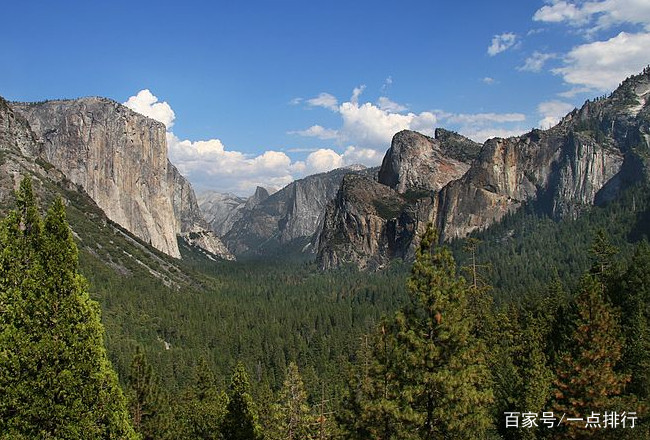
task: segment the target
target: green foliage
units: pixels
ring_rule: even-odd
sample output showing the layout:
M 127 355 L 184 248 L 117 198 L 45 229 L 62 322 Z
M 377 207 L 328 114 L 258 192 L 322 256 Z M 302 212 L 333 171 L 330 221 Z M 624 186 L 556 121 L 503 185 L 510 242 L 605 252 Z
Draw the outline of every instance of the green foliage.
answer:
M 468 312 L 469 290 L 464 279 L 457 276 L 455 263 L 448 250 L 440 247 L 431 253 L 431 246 L 436 241 L 434 229 L 430 226 L 420 245 L 408 284 L 411 303 L 397 313 L 390 327 L 383 325 L 371 351 L 362 355 L 361 373 L 348 401 L 348 410 L 354 418 L 347 428 L 350 433 L 359 432 L 361 437 L 396 439 L 442 438 L 459 439 L 484 438 L 491 426 L 489 410 L 493 397 L 484 343 L 474 336 L 475 316 Z
M 279 392 L 276 402 L 273 406 L 274 418 L 270 431 L 270 435 L 266 435 L 269 440 L 307 440 L 316 439 L 316 425 L 317 421 L 308 402 L 306 393 L 302 379 L 297 366 L 293 361 L 289 365 L 283 385 Z
M 130 412 L 135 430 L 141 435 L 143 440 L 161 440 L 167 438 L 172 424 L 171 413 L 167 399 L 159 385 L 158 381 L 154 374 L 151 366 L 147 361 L 142 350 L 138 347 L 136 354 L 133 359 L 127 381 L 126 395 L 128 399 Z
M 4 438 L 32 438 L 91 439 L 100 438 L 133 439 L 137 438 L 130 424 L 125 401 L 105 352 L 98 307 L 88 296 L 85 280 L 77 273 L 77 249 L 66 221 L 65 208 L 61 199 L 57 199 L 42 222 L 34 197 L 30 178 L 22 181 L 17 197 L 17 208 L 8 215 L 0 226 L 0 343 L 0 429 Z
M 616 397 L 623 393 L 625 385 L 629 380 L 629 376 L 616 371 L 621 357 L 623 341 L 616 313 L 603 297 L 604 286 L 592 276 L 586 275 L 582 280 L 579 293 L 575 300 L 578 316 L 569 351 L 562 357 L 558 366 L 554 390 L 554 409 L 559 413 L 571 417 L 587 417 L 592 411 L 617 410 L 621 412 L 629 409 L 625 402 Z M 581 424 L 573 423 L 564 425 L 563 431 L 566 438 L 594 438 L 594 432 Z
M 238 363 L 233 374 L 228 393 L 228 401 L 222 427 L 222 435 L 225 440 L 257 440 L 263 438 L 261 427 L 258 421 L 257 411 L 251 395 L 249 380 L 245 367 L 242 363 Z

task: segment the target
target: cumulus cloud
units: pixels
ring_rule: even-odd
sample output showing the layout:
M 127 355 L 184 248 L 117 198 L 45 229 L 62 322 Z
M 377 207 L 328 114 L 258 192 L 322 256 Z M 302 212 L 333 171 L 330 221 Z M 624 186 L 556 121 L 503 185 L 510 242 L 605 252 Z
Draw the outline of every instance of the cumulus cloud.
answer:
M 542 118 L 538 123 L 539 128 L 546 129 L 553 127 L 568 113 L 574 109 L 574 105 L 561 101 L 554 100 L 540 103 L 538 106 L 538 112 Z
M 436 114 L 439 120 L 450 126 L 461 134 L 477 142 L 481 143 L 490 138 L 495 137 L 507 137 L 519 135 L 527 131 L 522 124 L 526 121 L 526 116 L 521 113 L 496 113 L 492 112 L 471 114 L 453 113 L 438 111 Z
M 331 149 L 319 149 L 309 155 L 305 161 L 306 165 L 306 173 L 309 174 L 324 172 L 343 166 L 343 157 Z
M 158 102 L 158 98 L 151 93 L 147 88 L 139 92 L 134 96 L 132 96 L 123 104 L 127 107 L 143 115 L 163 123 L 168 129 L 172 127 L 175 119 L 175 113 L 167 102 Z
M 489 85 L 491 85 L 495 83 L 495 79 L 491 77 L 483 77 L 481 81 L 486 84 Z
M 403 105 L 397 103 L 384 96 L 383 96 L 378 99 L 377 105 L 378 103 L 379 108 L 385 111 L 399 113 L 407 110 L 407 107 Z
M 277 187 L 282 187 L 294 180 L 294 173 L 300 173 L 303 169 L 303 165 L 298 162 L 292 162 L 291 158 L 282 152 L 272 151 L 266 151 L 256 156 L 249 156 L 237 151 L 227 150 L 221 141 L 217 139 L 198 141 L 182 140 L 169 131 L 167 137 L 168 148 L 170 161 L 176 165 L 180 172 L 198 186 L 215 188 L 221 191 L 245 195 L 251 194 L 258 185 Z
M 616 36 L 604 41 L 598 41 L 577 46 L 568 53 L 564 60 L 564 66 L 553 70 L 556 74 L 561 75 L 566 83 L 576 86 L 586 87 L 594 91 L 610 91 L 618 86 L 623 79 L 642 70 L 647 64 L 650 57 L 650 33 L 639 33 L 633 34 L 622 32 Z
M 335 139 L 338 146 L 351 145 L 357 148 L 378 150 L 383 154 L 388 147 L 394 134 L 400 130 L 409 129 L 420 131 L 426 134 L 433 135 L 436 116 L 430 112 L 423 112 L 418 114 L 411 112 L 404 114 L 406 107 L 385 97 L 380 97 L 377 105 L 369 102 L 360 103 L 361 96 L 365 89 L 365 85 L 354 88 L 350 100 L 340 104 L 336 110 L 341 118 L 341 127 L 337 129 L 329 129 L 318 125 L 314 125 L 304 130 L 294 131 L 289 133 L 304 136 L 310 136 L 322 139 Z
M 538 51 L 534 51 L 532 55 L 525 60 L 524 65 L 517 69 L 521 71 L 534 72 L 540 72 L 544 66 L 547 61 L 557 57 L 552 53 L 543 53 Z
M 517 41 L 517 36 L 513 33 L 509 32 L 498 35 L 495 35 L 492 39 L 491 45 L 488 47 L 487 52 L 490 56 L 494 56 L 505 51 L 509 49 L 515 45 Z

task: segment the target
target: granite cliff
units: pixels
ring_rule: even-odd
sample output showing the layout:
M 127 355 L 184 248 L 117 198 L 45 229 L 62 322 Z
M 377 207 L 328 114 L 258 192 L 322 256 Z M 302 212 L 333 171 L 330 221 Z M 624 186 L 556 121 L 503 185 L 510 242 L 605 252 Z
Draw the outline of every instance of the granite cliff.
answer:
M 176 258 L 180 257 L 177 235 L 204 232 L 211 251 L 222 257 L 231 258 L 216 236 L 209 231 L 200 214 L 192 188 L 168 160 L 164 125 L 137 113 L 109 99 L 92 97 L 73 100 L 63 100 L 38 103 L 12 104 L 13 109 L 27 121 L 40 145 L 39 157 L 56 167 L 72 182 L 84 189 L 110 219 L 157 249 Z
M 209 219 L 212 229 L 218 233 L 228 248 L 236 255 L 263 255 L 280 251 L 286 254 L 288 246 L 298 253 L 311 248 L 314 237 L 321 228 L 326 205 L 334 198 L 344 176 L 351 173 L 371 173 L 375 170 L 367 170 L 359 166 L 352 166 L 314 175 L 293 182 L 271 195 L 266 189 L 258 187 L 254 195 L 246 200 L 215 194 L 205 194 L 201 199 L 201 205 L 205 217 Z
M 379 171 L 379 181 L 345 179 L 333 203 L 328 206 L 322 231 L 319 238 L 318 261 L 324 269 L 346 263 L 373 268 L 380 267 L 393 258 L 411 258 L 418 235 L 429 221 L 435 224 L 442 240 L 465 236 L 476 229 L 484 228 L 526 204 L 535 204 L 537 209 L 556 219 L 577 217 L 586 207 L 610 200 L 632 183 L 648 178 L 648 159 L 650 151 L 650 69 L 630 78 L 608 97 L 591 101 L 567 115 L 559 124 L 549 130 L 535 130 L 518 137 L 489 139 L 482 146 L 453 133 L 438 129 L 434 140 L 413 132 L 397 133 Z

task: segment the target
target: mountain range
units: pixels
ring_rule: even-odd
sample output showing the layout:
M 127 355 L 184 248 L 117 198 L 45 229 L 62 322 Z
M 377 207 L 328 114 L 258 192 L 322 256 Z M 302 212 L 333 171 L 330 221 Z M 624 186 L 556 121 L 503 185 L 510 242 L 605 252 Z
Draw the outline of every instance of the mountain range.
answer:
M 0 99 L 0 204 L 6 205 L 21 175 L 30 174 L 45 188 L 58 185 L 88 197 L 108 220 L 147 246 L 175 258 L 180 258 L 179 243 L 198 249 L 210 259 L 228 259 L 292 254 L 315 259 L 325 269 L 351 263 L 361 268 L 379 269 L 395 258 L 412 259 L 419 235 L 430 222 L 437 227 L 441 241 L 457 238 L 486 227 L 526 205 L 533 205 L 539 212 L 556 219 L 575 218 L 587 207 L 614 199 L 624 189 L 637 182 L 648 179 L 648 160 L 650 148 L 650 69 L 627 79 L 611 95 L 586 102 L 548 130 L 535 129 L 518 137 L 488 139 L 483 145 L 448 130 L 437 129 L 433 138 L 409 130 L 396 133 L 379 169 L 352 166 L 303 178 L 275 192 L 259 187 L 249 199 L 207 191 L 196 196 L 191 185 L 168 160 L 164 125 L 105 98 L 87 98 L 29 103 L 10 103 Z

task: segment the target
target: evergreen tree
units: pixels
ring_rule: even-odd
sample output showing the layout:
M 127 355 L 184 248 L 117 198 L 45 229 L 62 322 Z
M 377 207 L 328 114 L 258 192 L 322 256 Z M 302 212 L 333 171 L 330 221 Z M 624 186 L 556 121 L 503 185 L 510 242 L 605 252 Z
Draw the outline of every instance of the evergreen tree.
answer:
M 248 375 L 243 364 L 240 361 L 237 365 L 233 374 L 229 388 L 228 397 L 228 402 L 222 428 L 222 432 L 224 440 L 257 440 L 263 438 L 261 428 L 258 422 L 258 418 L 254 403 L 250 393 L 250 387 Z
M 202 356 L 196 365 L 194 373 L 194 384 L 181 402 L 178 410 L 182 434 L 177 437 L 182 438 L 208 440 L 221 439 L 221 425 L 224 419 L 227 398 L 223 393 L 218 391 L 214 374 Z
M 142 436 L 143 440 L 160 440 L 166 438 L 170 428 L 170 416 L 167 402 L 153 373 L 152 367 L 147 361 L 139 345 L 132 361 L 127 381 L 127 395 L 134 428 Z
M 621 395 L 625 385 L 629 380 L 629 376 L 619 373 L 616 368 L 621 356 L 623 341 L 617 319 L 617 315 L 609 304 L 603 298 L 603 285 L 591 275 L 585 275 L 582 280 L 579 293 L 575 300 L 578 316 L 570 350 L 561 359 L 558 367 L 554 390 L 555 398 L 554 409 L 556 413 L 564 414 L 568 417 L 581 417 L 586 419 L 593 412 L 620 410 L 630 411 L 617 396 Z M 584 423 L 566 423 L 563 427 L 565 437 L 570 439 L 595 438 L 599 435 L 613 435 L 605 431 L 596 432 L 592 429 L 586 429 Z
M 484 344 L 473 335 L 475 317 L 469 310 L 468 288 L 464 279 L 456 274 L 455 261 L 447 249 L 439 247 L 432 253 L 431 248 L 437 239 L 435 231 L 430 225 L 418 249 L 408 284 L 412 304 L 396 316 L 397 340 L 402 352 L 400 366 L 403 370 L 400 378 L 403 403 L 409 410 L 405 422 L 420 438 L 431 439 L 435 438 L 468 439 L 485 437 L 491 426 L 489 411 L 493 398 Z
M 304 388 L 303 382 L 296 364 L 292 361 L 288 367 L 283 386 L 280 390 L 277 401 L 274 406 L 275 422 L 272 431 L 272 440 L 308 440 L 315 439 L 315 425 L 317 421 L 307 401 L 307 394 Z
M 639 400 L 639 424 L 646 432 L 650 431 L 650 422 L 648 418 L 648 411 L 650 407 L 650 245 L 644 240 L 637 247 L 627 269 L 617 284 L 613 288 L 619 295 L 611 295 L 617 300 L 616 304 L 622 309 L 621 323 L 625 337 L 625 345 L 623 351 L 622 362 L 625 371 L 631 374 L 631 380 L 626 391 L 635 395 Z
M 17 208 L 9 214 L 0 227 L 0 397 L 0 431 L 2 438 L 137 439 L 130 422 L 125 400 L 104 348 L 103 329 L 97 304 L 88 297 L 85 280 L 77 272 L 77 249 L 66 221 L 65 206 L 58 198 L 48 212 L 44 222 L 40 218 L 29 178 L 24 178 L 17 195 Z
M 410 409 L 401 406 L 401 388 L 399 370 L 396 364 L 398 360 L 397 343 L 391 323 L 383 322 L 376 333 L 363 337 L 361 347 L 358 353 L 356 368 L 352 369 L 342 407 L 337 415 L 338 421 L 345 434 L 345 438 L 361 440 L 371 438 L 390 440 L 413 438 L 414 433 L 407 430 L 403 421 L 409 417 L 404 412 Z

